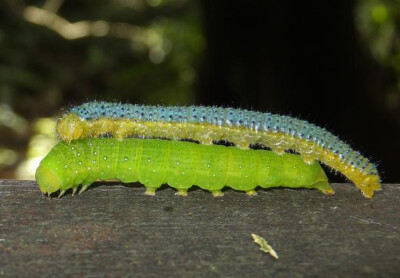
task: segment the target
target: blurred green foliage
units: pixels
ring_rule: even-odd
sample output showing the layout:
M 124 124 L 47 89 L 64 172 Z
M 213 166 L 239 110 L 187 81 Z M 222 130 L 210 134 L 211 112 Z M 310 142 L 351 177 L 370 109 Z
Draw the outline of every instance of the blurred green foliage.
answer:
M 399 90 L 400 88 L 400 26 L 399 22 L 400 16 L 400 0 L 359 0 L 356 9 L 356 22 L 361 34 L 366 42 L 368 47 L 372 54 L 381 65 L 395 71 L 397 76 L 397 85 Z
M 181 0 L 125 0 L 103 1 L 72 1 L 50 0 L 46 1 L 28 1 L 15 4 L 11 1 L 0 4 L 1 11 L 0 48 L 0 101 L 10 104 L 14 107 L 31 107 L 39 102 L 53 102 L 51 107 L 60 105 L 64 96 L 68 95 L 68 99 L 78 101 L 95 97 L 151 103 L 187 103 L 193 99 L 193 85 L 195 81 L 197 64 L 205 43 L 200 29 L 199 10 L 195 1 Z M 56 24 L 52 27 L 38 24 L 34 21 L 45 21 L 47 15 L 50 19 L 53 14 L 68 22 L 67 27 L 72 27 L 73 23 L 82 22 L 74 30 L 78 32 L 88 27 L 93 22 L 97 24 L 97 29 L 104 28 L 82 37 L 69 40 L 59 34 L 68 28 Z M 21 99 L 22 94 L 28 100 Z M 58 7 L 54 12 L 52 6 Z M 28 2 L 34 3 L 29 7 Z M 18 103 L 22 100 L 27 103 Z

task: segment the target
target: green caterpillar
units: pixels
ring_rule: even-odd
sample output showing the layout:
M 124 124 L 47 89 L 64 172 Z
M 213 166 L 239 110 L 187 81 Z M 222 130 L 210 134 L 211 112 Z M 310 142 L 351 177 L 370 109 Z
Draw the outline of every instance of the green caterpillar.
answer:
M 158 139 L 141 139 L 131 138 L 120 140 L 113 138 L 87 138 L 72 141 L 69 145 L 60 141 L 41 162 L 36 172 L 36 178 L 41 191 L 48 194 L 59 191 L 59 198 L 70 188 L 74 195 L 81 184 L 80 194 L 98 179 L 103 180 L 117 179 L 124 183 L 140 181 L 146 188 L 146 194 L 154 195 L 157 188 L 166 183 L 177 190 L 178 195 L 186 195 L 189 188 L 193 185 L 212 192 L 213 196 L 222 196 L 221 188 L 228 186 L 236 190 L 244 191 L 251 195 L 257 194 L 254 190 L 258 185 L 264 188 L 283 186 L 295 188 L 301 187 L 318 189 L 327 194 L 333 194 L 333 190 L 329 185 L 325 172 L 317 162 L 310 164 L 305 163 L 299 155 L 289 154 L 278 155 L 270 151 L 262 150 L 243 150 L 233 147 L 228 147 L 216 145 L 204 145 L 188 142 L 162 140 Z

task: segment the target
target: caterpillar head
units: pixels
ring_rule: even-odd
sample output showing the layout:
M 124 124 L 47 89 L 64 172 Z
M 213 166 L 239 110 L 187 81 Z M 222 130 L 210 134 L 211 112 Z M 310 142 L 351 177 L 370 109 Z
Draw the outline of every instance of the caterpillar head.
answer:
M 86 122 L 81 120 L 78 116 L 72 113 L 68 113 L 70 114 L 64 114 L 59 120 L 57 126 L 57 133 L 61 140 L 62 140 L 68 143 L 75 139 L 78 139 L 86 136 L 87 131 Z
M 38 184 L 40 189 L 43 193 L 47 193 L 50 194 L 59 190 L 62 188 L 62 180 L 58 174 L 54 170 L 42 163 L 41 163 L 37 169 L 35 175 Z

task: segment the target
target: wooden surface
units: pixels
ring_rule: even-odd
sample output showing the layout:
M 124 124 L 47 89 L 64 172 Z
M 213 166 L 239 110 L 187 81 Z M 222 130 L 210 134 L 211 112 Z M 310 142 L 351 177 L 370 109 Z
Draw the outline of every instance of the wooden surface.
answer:
M 116 184 L 98 184 L 79 196 L 72 197 L 71 193 L 60 199 L 43 197 L 34 181 L 17 181 L 1 180 L 0 188 L 0 276 L 87 276 L 184 277 L 264 277 L 268 274 L 274 277 L 302 277 L 309 276 L 344 277 L 394 277 L 400 273 L 400 185 L 388 185 L 371 200 L 365 199 L 351 184 L 333 184 L 337 195 L 327 196 L 312 190 L 293 190 L 283 189 L 259 190 L 258 196 L 250 198 L 243 193 L 227 190 L 223 198 L 213 198 L 210 193 L 197 189 L 190 191 L 187 197 L 174 196 L 174 190 L 167 187 L 161 190 L 153 197 L 143 195 L 144 188 L 137 185 L 124 186 Z M 277 252 L 280 258 L 276 260 L 259 250 L 259 246 L 252 242 L 251 233 L 255 233 L 265 238 Z

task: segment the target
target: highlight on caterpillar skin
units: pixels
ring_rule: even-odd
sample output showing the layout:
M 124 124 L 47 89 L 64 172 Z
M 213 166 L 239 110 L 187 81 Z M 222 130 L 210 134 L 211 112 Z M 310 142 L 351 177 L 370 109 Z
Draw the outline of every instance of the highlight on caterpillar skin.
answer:
M 300 156 L 293 154 L 278 155 L 270 151 L 262 150 L 243 150 L 233 147 L 228 147 L 217 145 L 205 145 L 189 142 L 154 139 L 141 139 L 131 138 L 120 140 L 113 138 L 86 138 L 72 141 L 69 145 L 63 141 L 59 142 L 41 162 L 36 172 L 36 178 L 41 191 L 47 195 L 59 191 L 59 198 L 70 188 L 74 195 L 81 184 L 80 193 L 84 191 L 94 182 L 99 179 L 104 180 L 117 179 L 124 183 L 140 181 L 146 188 L 146 194 L 154 195 L 156 189 L 165 183 L 178 190 L 177 195 L 186 195 L 189 188 L 196 185 L 203 189 L 211 191 L 214 196 L 222 196 L 221 189 L 225 186 L 254 195 L 256 186 L 264 188 L 283 186 L 294 188 L 315 188 L 326 194 L 334 193 L 328 182 L 326 175 L 319 163 L 315 162 L 310 164 L 305 163 Z
M 206 145 L 222 140 L 234 143 L 239 149 L 248 149 L 250 144 L 260 144 L 270 148 L 276 153 L 281 154 L 288 150 L 293 150 L 301 155 L 305 162 L 310 163 L 317 160 L 341 173 L 355 184 L 362 192 L 365 197 L 371 198 L 376 190 L 380 190 L 381 186 L 378 172 L 375 165 L 336 136 L 322 128 L 302 120 L 286 116 L 230 108 L 195 106 L 186 107 L 182 106 L 152 106 L 102 102 L 87 102 L 74 108 L 60 118 L 57 125 L 57 131 L 59 138 L 67 142 L 78 138 L 110 136 L 120 139 L 133 136 L 143 138 L 163 138 L 175 140 L 191 139 Z

